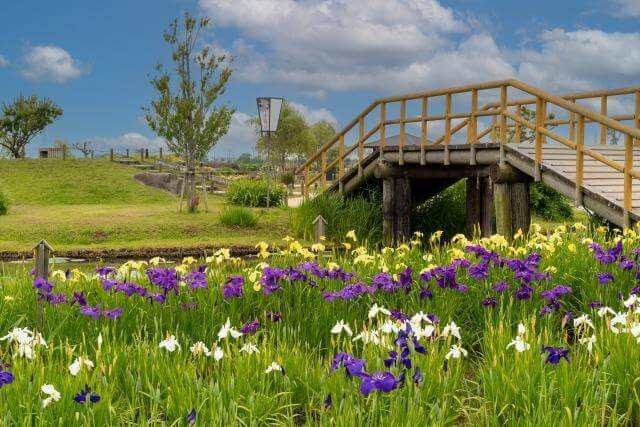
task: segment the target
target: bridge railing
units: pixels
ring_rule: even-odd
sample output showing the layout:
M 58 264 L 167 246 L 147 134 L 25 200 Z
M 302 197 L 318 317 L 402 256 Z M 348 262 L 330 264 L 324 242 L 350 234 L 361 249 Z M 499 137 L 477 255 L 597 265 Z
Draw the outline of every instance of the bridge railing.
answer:
M 405 151 L 410 144 L 413 151 L 419 146 L 421 164 L 426 164 L 426 152 L 429 146 L 442 145 L 445 151 L 444 163 L 448 164 L 450 145 L 455 143 L 470 144 L 472 152 L 478 142 L 492 142 L 502 145 L 527 141 L 535 143 L 536 180 L 540 180 L 540 166 L 544 161 L 542 148 L 549 138 L 576 151 L 576 202 L 581 203 L 581 188 L 584 178 L 584 164 L 585 156 L 607 165 L 624 175 L 624 209 L 627 214 L 632 208 L 632 178 L 640 179 L 640 171 L 633 166 L 633 141 L 640 145 L 640 87 L 575 93 L 557 96 L 516 80 L 510 79 L 447 88 L 378 99 L 366 108 L 296 170 L 296 174 L 304 177 L 303 192 L 306 197 L 315 186 L 322 192 L 326 189 L 330 178 L 340 181 L 351 168 L 359 174 L 363 173 L 365 150 L 370 148 L 378 152 L 382 161 L 385 151 L 393 150 L 398 152 L 398 162 L 402 165 L 405 159 Z M 589 147 L 585 140 L 587 125 L 598 127 L 593 136 L 599 135 L 599 144 L 608 144 L 608 137 L 623 138 L 625 147 L 625 161 L 621 163 Z M 419 131 L 418 141 L 414 138 L 407 144 L 409 127 Z M 388 131 L 398 127 L 398 136 L 394 136 L 393 147 L 388 144 L 389 138 Z M 479 99 L 487 100 L 481 106 Z

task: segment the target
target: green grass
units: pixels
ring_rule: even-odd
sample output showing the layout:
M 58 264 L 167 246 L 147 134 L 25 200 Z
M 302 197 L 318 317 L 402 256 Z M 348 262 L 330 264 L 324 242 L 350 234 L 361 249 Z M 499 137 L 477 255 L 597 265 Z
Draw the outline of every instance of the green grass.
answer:
M 178 199 L 167 192 L 143 185 L 133 179 L 138 169 L 103 160 L 89 160 L 79 159 L 61 160 L 43 159 L 36 160 L 0 161 L 0 186 L 11 202 L 8 216 L 0 216 L 0 251 L 29 251 L 40 239 L 45 238 L 58 250 L 165 248 L 196 246 L 246 246 L 260 240 L 274 242 L 289 231 L 287 208 L 273 208 L 266 212 L 261 209 L 252 209 L 252 214 L 261 216 L 261 222 L 251 229 L 231 229 L 220 224 L 220 213 L 226 206 L 224 199 L 217 196 L 209 196 L 209 212 L 205 212 L 203 202 L 199 214 L 178 213 Z
M 345 285 L 336 279 L 314 278 L 315 286 L 282 280 L 283 289 L 267 296 L 251 282 L 252 262 L 211 261 L 207 272 L 208 288 L 192 291 L 182 286 L 178 295 L 170 294 L 165 305 L 153 304 L 138 296 L 127 298 L 121 293 L 105 292 L 97 279 L 56 280 L 56 291 L 68 295 L 82 289 L 91 305 L 102 304 L 104 308 L 123 307 L 124 313 L 120 320 L 91 319 L 78 313 L 77 305 L 45 306 L 43 334 L 50 346 L 37 348 L 34 361 L 16 356 L 16 345 L 0 341 L 0 360 L 10 361 L 15 381 L 0 388 L 0 418 L 5 425 L 185 425 L 185 415 L 195 407 L 199 425 L 311 425 L 334 426 L 498 425 L 519 426 L 574 425 L 637 425 L 640 418 L 640 346 L 631 332 L 613 333 L 608 324 L 612 316 L 600 317 L 587 305 L 596 299 L 618 311 L 626 311 L 617 294 L 627 295 L 636 284 L 635 271 L 622 271 L 617 264 L 597 264 L 584 238 L 593 238 L 608 248 L 616 243 L 602 233 L 560 231 L 550 238 L 538 234 L 517 242 L 520 260 L 535 250 L 542 255 L 537 271 L 555 269 L 552 279 L 532 284 L 536 291 L 530 300 L 516 300 L 513 291 L 498 293 L 492 290 L 493 284 L 505 279 L 513 290 L 519 285 L 508 268 L 492 265 L 487 279 L 473 279 L 463 268 L 457 271 L 457 280 L 469 287 L 465 293 L 431 284 L 433 299 L 419 299 L 420 287 L 427 286 L 416 273 L 430 265 L 447 265 L 467 243 L 430 245 L 428 235 L 421 244 L 382 253 L 363 247 L 374 260 L 366 264 L 341 251 L 313 257 L 325 268 L 333 261 L 369 285 L 383 268 L 396 275 L 410 265 L 414 271 L 410 291 L 366 293 L 352 300 L 327 302 L 321 296 L 323 290 L 335 291 Z M 395 334 L 379 333 L 386 343 L 364 343 L 344 334 L 336 336 L 329 331 L 339 319 L 349 323 L 355 335 L 380 328 L 387 316 L 367 317 L 373 303 L 411 315 L 421 311 L 435 314 L 441 319 L 433 339 L 420 338 L 427 351 L 423 356 L 411 350 L 412 368 L 406 372 L 405 385 L 390 393 L 374 392 L 366 398 L 359 393 L 360 379 L 347 377 L 342 368 L 330 374 L 329 367 L 335 354 L 343 350 L 365 360 L 366 372 L 390 370 L 397 377 L 403 366 L 384 367 Z M 0 335 L 16 327 L 35 328 L 34 290 L 27 269 L 0 280 Z M 574 292 L 559 298 L 560 310 L 542 317 L 538 314 L 545 301 L 539 293 L 559 283 L 571 286 Z M 228 317 L 235 328 L 254 318 L 262 323 L 256 334 L 219 341 L 218 330 Z M 283 268 L 296 265 L 310 256 L 292 243 L 292 251 L 266 259 L 269 264 Z M 241 275 L 247 279 L 243 298 L 223 299 L 221 289 L 227 277 Z M 201 340 L 211 349 L 218 345 L 225 352 L 222 360 L 191 355 L 189 347 Z M 549 365 L 539 350 L 548 345 L 569 349 L 569 360 Z M 87 384 L 103 397 L 97 405 L 79 406 L 72 397 Z M 41 410 L 41 385 L 53 384 L 63 398 Z M 525 340 L 531 348 L 521 354 L 506 346 L 516 337 L 519 322 L 526 326 Z M 71 377 L 67 367 L 80 355 L 95 362 L 95 368 Z M 588 313 L 594 330 L 566 326 L 565 311 L 571 311 L 574 317 Z M 141 272 L 147 267 L 134 267 L 121 278 L 155 290 Z M 504 257 L 513 258 L 512 249 L 496 239 L 479 242 Z M 173 333 L 182 347 L 173 354 L 159 348 L 160 341 Z M 460 328 L 461 341 L 443 336 L 444 326 L 453 320 Z M 446 360 L 452 344 L 459 344 L 470 352 L 467 357 Z M 599 285 L 594 274 L 611 270 L 617 281 L 607 286 Z M 640 246 L 638 235 L 625 236 L 624 254 Z M 591 352 L 578 340 L 593 334 L 598 338 Z M 286 374 L 264 372 L 274 360 L 284 367 Z M 251 356 L 238 350 L 248 343 L 256 345 L 260 352 Z M 490 295 L 497 299 L 496 308 L 484 308 L 479 302 Z M 266 311 L 283 313 L 282 321 L 274 323 L 266 319 Z M 415 365 L 421 369 L 425 380 L 415 385 L 412 379 Z M 627 327 L 640 320 L 630 309 Z M 464 256 L 475 265 L 480 260 L 469 252 Z M 322 402 L 331 394 L 333 405 L 326 409 Z M 184 268 L 195 270 L 204 260 Z M 100 333 L 104 340 L 101 348 L 96 344 Z
M 223 209 L 220 214 L 220 223 L 229 227 L 238 227 L 243 228 L 254 227 L 258 222 L 258 216 L 251 211 L 253 210 L 240 206 L 231 206 Z

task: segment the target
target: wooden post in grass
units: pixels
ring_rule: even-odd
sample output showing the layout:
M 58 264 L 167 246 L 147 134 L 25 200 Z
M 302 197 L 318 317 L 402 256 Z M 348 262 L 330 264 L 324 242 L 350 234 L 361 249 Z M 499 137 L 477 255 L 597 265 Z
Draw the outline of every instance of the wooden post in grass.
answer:
M 144 160 L 144 149 L 141 148 L 140 151 L 140 161 L 143 162 Z
M 114 159 L 114 152 L 113 148 L 110 148 L 110 161 L 112 161 L 113 163 Z
M 163 160 L 163 149 L 161 146 L 159 149 L 159 160 Z
M 45 240 L 41 240 L 34 248 L 36 264 L 35 267 L 35 278 L 41 278 L 48 281 L 49 273 L 49 269 L 48 265 L 50 256 L 54 249 Z M 43 324 L 43 301 L 37 297 L 37 313 L 36 324 L 37 332 L 42 332 Z
M 326 221 L 322 216 L 323 215 L 319 215 L 314 219 L 313 223 L 315 231 L 315 242 L 320 244 L 322 240 L 321 237 L 325 236 L 327 222 Z
M 130 154 L 130 152 L 128 148 L 126 150 L 126 157 L 129 158 Z
M 202 175 L 201 173 L 202 181 L 202 185 L 204 200 L 205 208 L 205 212 L 208 212 L 208 191 L 207 184 L 204 173 Z

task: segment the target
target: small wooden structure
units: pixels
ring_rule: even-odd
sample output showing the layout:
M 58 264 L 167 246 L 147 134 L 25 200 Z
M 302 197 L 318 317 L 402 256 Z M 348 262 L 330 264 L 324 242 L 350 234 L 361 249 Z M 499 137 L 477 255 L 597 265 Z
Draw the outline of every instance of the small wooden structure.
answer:
M 387 243 L 397 243 L 410 237 L 410 206 L 429 198 L 461 178 L 467 178 L 467 232 L 479 228 L 484 236 L 492 234 L 494 213 L 498 232 L 508 237 L 520 229 L 527 232 L 529 225 L 529 181 L 541 181 L 615 224 L 627 227 L 640 220 L 640 185 L 633 183 L 640 178 L 640 169 L 633 164 L 640 160 L 640 86 L 619 89 L 555 95 L 516 80 L 511 79 L 452 87 L 379 99 L 371 104 L 296 170 L 296 174 L 304 176 L 303 191 L 305 198 L 318 183 L 321 190 L 339 191 L 348 194 L 376 183 L 383 189 L 383 234 Z M 633 101 L 620 105 L 632 105 L 632 111 L 614 115 L 609 114 L 608 103 L 625 96 Z M 585 124 L 596 127 L 597 143 L 590 146 L 586 141 Z M 617 132 L 624 142 L 623 146 L 607 144 L 607 132 Z M 420 137 L 414 137 L 407 132 L 407 125 L 420 129 Z M 522 112 L 524 106 L 535 112 L 535 119 L 528 118 Z M 399 132 L 397 136 L 388 136 L 387 132 L 396 128 Z M 333 183 L 327 181 L 332 172 L 338 177 Z M 479 99 L 495 100 L 479 106 Z M 587 104 L 600 105 L 598 110 L 587 108 Z M 373 153 L 365 155 L 365 148 L 373 148 Z M 329 152 L 338 154 L 329 162 Z
M 67 149 L 66 145 L 59 147 L 45 147 L 39 149 L 39 158 L 47 158 L 66 159 L 66 155 Z

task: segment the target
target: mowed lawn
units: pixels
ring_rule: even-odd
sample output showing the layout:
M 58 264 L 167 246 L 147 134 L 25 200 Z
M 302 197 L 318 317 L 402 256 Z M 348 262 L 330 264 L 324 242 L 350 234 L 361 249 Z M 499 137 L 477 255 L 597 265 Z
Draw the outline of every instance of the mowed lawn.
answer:
M 0 216 L 0 250 L 29 250 L 40 239 L 45 238 L 58 250 L 80 249 L 149 248 L 187 246 L 242 246 L 251 245 L 260 240 L 275 242 L 289 231 L 289 209 L 254 210 L 260 217 L 257 227 L 247 229 L 230 228 L 219 224 L 219 214 L 226 204 L 224 198 L 213 196 L 209 197 L 209 211 L 194 214 L 178 213 L 178 199 L 169 193 L 143 185 L 133 179 L 138 169 L 103 160 L 72 159 L 68 160 L 33 159 L 13 161 L 0 161 L 0 187 L 11 202 L 9 215 Z

